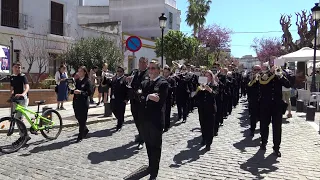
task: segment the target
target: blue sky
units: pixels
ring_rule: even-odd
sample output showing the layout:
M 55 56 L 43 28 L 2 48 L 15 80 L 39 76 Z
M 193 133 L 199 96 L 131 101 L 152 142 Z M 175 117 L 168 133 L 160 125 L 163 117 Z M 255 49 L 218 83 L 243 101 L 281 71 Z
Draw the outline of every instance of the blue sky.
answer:
M 319 0 L 241 0 L 217 1 L 213 0 L 210 11 L 208 15 L 206 24 L 211 24 L 215 23 L 222 26 L 230 29 L 234 32 L 256 32 L 277 31 L 281 31 L 281 26 L 279 21 L 281 14 L 292 14 L 293 25 L 292 26 L 292 32 L 294 39 L 298 39 L 297 29 L 295 24 L 296 18 L 294 13 L 303 10 L 309 10 L 313 7 L 315 2 L 319 2 Z M 255 37 L 261 38 L 262 37 L 281 37 L 282 33 L 280 32 L 275 33 L 249 33 L 251 34 L 237 33 L 232 35 L 231 52 L 233 56 L 238 57 L 245 55 L 255 55 L 255 51 L 250 47 Z M 185 22 L 187 7 L 188 5 L 187 0 L 177 0 L 177 5 L 181 12 L 181 30 L 185 33 L 191 34 L 192 30 Z

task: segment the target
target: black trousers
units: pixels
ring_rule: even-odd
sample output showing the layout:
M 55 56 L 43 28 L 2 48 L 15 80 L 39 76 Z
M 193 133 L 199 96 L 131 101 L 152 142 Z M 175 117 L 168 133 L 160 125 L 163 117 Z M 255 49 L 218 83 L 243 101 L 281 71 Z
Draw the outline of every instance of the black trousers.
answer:
M 189 111 L 188 106 L 188 101 L 189 97 L 188 94 L 184 94 L 178 95 L 177 93 L 177 101 L 178 117 L 179 119 L 183 118 L 184 121 L 185 119 L 186 121 L 187 117 Z
M 214 127 L 214 132 L 217 133 L 219 129 L 219 123 L 223 123 L 223 114 L 222 101 L 216 101 L 217 109 L 217 111 L 215 115 L 215 120 L 216 118 L 215 122 Z
M 96 86 L 94 84 L 92 87 L 92 92 L 93 92 L 91 96 L 90 97 L 90 103 L 92 103 L 94 101 L 93 98 L 96 88 Z
M 76 120 L 77 119 L 79 126 L 79 136 L 83 137 L 85 130 L 87 130 L 88 129 L 86 125 L 88 113 L 89 106 L 89 102 L 87 101 L 73 101 L 73 107 Z
M 270 105 L 269 106 L 261 107 L 260 114 L 260 124 L 261 122 L 260 128 L 261 130 L 260 131 L 262 144 L 268 144 L 269 128 L 270 123 L 272 123 L 273 135 L 273 145 L 274 143 L 273 149 L 277 151 L 278 150 L 280 149 L 281 140 L 282 128 L 282 114 L 281 107 L 277 106 L 275 102 L 273 105 L 268 104 Z M 262 105 L 265 102 L 261 102 Z
M 141 107 L 140 102 L 139 102 L 136 100 L 130 100 L 131 108 L 131 114 L 132 112 L 133 119 L 138 131 L 138 143 L 142 143 L 144 142 L 142 136 L 142 129 L 141 125 L 142 121 L 143 112 Z
M 208 109 L 208 107 L 203 106 L 199 106 L 198 108 L 199 120 L 202 134 L 202 138 L 206 145 L 210 146 L 212 143 L 214 130 L 215 118 L 214 114 L 212 111 L 212 109 Z
M 158 127 L 154 125 L 151 121 L 147 121 L 149 122 L 143 122 L 143 135 L 145 142 L 146 147 L 149 161 L 149 168 L 150 176 L 153 177 L 157 177 L 159 169 L 160 160 L 161 158 L 162 138 L 162 127 Z
M 127 104 L 123 101 L 119 101 L 115 99 L 112 99 L 110 103 L 111 107 L 111 109 L 113 113 L 117 119 L 117 128 L 121 128 L 123 125 L 124 121 L 124 117 L 126 105 Z
M 227 95 L 226 98 L 226 100 L 225 100 L 227 104 L 226 107 L 227 105 L 227 113 L 231 114 L 232 113 L 233 101 L 233 97 L 231 95 Z
M 167 100 L 166 102 L 165 111 L 165 119 L 164 128 L 166 129 L 170 128 L 170 124 L 171 110 L 171 100 Z
M 259 108 L 259 103 L 254 101 L 255 100 L 249 100 L 249 109 L 250 125 L 250 131 L 253 132 L 256 130 L 256 126 L 259 116 L 260 113 Z

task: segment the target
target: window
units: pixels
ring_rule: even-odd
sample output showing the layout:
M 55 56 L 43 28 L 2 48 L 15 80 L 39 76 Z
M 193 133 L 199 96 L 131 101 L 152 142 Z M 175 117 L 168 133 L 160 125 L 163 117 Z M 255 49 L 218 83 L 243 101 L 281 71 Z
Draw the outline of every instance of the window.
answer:
M 61 4 L 54 2 L 51 1 L 51 11 L 50 28 L 50 33 L 53 34 L 63 36 L 64 34 L 64 18 L 64 14 L 63 12 L 64 8 L 63 4 Z
M 1 3 L 1 26 L 13 27 L 14 28 L 19 28 L 19 0 L 2 0 Z
M 170 11 L 169 14 L 169 27 L 167 28 L 172 29 L 173 19 L 173 15 Z
M 151 37 L 151 40 L 155 40 L 155 37 Z

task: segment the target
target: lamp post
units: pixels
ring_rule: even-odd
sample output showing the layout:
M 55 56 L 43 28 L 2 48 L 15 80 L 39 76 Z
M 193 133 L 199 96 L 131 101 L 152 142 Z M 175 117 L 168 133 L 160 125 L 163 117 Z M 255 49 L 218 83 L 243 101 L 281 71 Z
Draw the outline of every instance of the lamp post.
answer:
M 311 92 L 316 92 L 316 84 L 315 80 L 316 76 L 315 77 L 316 73 L 315 75 L 316 69 L 316 50 L 317 36 L 318 22 L 320 18 L 320 10 L 319 3 L 315 3 L 315 6 L 311 9 L 312 13 L 312 17 L 315 22 L 315 29 L 314 34 L 315 32 L 314 37 L 315 35 L 314 42 L 314 51 L 313 68 L 312 80 L 311 87 Z
M 161 39 L 161 50 L 162 48 L 161 53 L 161 65 L 163 68 L 163 64 L 164 50 L 164 29 L 166 28 L 167 16 L 166 18 L 165 13 L 161 13 L 163 14 L 159 17 L 159 25 L 161 29 L 162 34 Z

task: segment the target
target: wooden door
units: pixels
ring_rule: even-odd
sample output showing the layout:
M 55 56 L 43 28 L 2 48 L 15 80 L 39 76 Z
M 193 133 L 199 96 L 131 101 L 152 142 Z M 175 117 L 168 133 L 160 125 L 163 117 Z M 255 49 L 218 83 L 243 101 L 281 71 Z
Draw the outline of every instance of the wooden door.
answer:
M 64 34 L 64 20 L 63 16 L 64 14 L 63 12 L 64 8 L 63 4 L 61 4 L 51 1 L 51 34 L 54 34 L 63 36 Z

